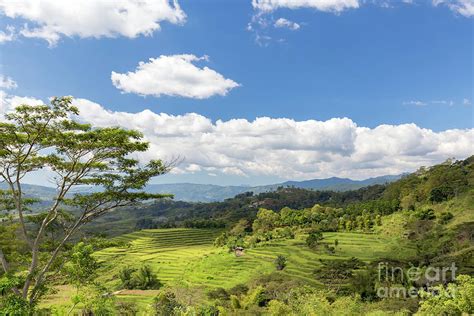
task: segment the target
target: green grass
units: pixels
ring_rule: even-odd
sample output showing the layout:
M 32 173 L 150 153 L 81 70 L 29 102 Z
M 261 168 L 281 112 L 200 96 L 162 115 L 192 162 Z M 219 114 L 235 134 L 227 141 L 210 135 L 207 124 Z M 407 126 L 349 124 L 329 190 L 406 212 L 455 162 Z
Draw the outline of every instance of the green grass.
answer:
M 138 267 L 143 264 L 148 264 L 157 273 L 159 280 L 167 285 L 177 285 L 189 287 L 196 287 L 213 288 L 220 287 L 229 288 L 241 283 L 245 283 L 259 275 L 275 271 L 273 261 L 277 255 L 283 255 L 288 258 L 288 265 L 283 272 L 288 275 L 315 284 L 312 272 L 319 263 L 319 259 L 341 259 L 355 257 L 365 261 L 369 261 L 393 255 L 392 249 L 396 244 L 378 234 L 346 233 L 325 233 L 323 243 L 334 244 L 334 240 L 338 239 L 339 243 L 335 254 L 331 255 L 326 253 L 322 247 L 314 252 L 305 245 L 304 235 L 299 235 L 293 240 L 274 241 L 254 248 L 245 250 L 245 256 L 238 257 L 224 249 L 212 247 L 213 242 L 220 230 L 188 229 L 158 229 L 156 230 L 144 230 L 115 238 L 129 243 L 129 247 L 119 248 L 115 247 L 105 249 L 95 254 L 102 266 L 99 280 L 112 287 L 119 286 L 118 273 L 123 267 Z M 405 248 L 401 256 L 413 249 Z
M 161 282 L 168 286 L 199 290 L 204 292 L 217 287 L 230 288 L 238 284 L 246 283 L 259 276 L 275 271 L 274 260 L 278 254 L 288 258 L 287 267 L 281 272 L 292 278 L 304 281 L 314 286 L 320 286 L 313 276 L 314 269 L 320 264 L 319 259 L 343 259 L 355 257 L 368 262 L 380 258 L 393 257 L 394 253 L 404 257 L 414 250 L 403 246 L 388 236 L 381 234 L 343 233 L 325 233 L 322 242 L 334 246 L 335 238 L 339 242 L 335 254 L 328 254 L 321 245 L 317 251 L 309 249 L 305 243 L 305 235 L 297 235 L 296 239 L 275 241 L 246 250 L 244 256 L 238 257 L 222 248 L 214 248 L 213 241 L 222 231 L 210 229 L 156 229 L 152 230 L 144 230 L 116 237 L 115 240 L 127 242 L 129 246 L 107 248 L 93 254 L 101 264 L 98 281 L 115 290 L 119 289 L 118 272 L 124 267 L 138 267 L 147 263 L 154 271 Z M 143 308 L 151 303 L 157 291 L 126 291 L 116 296 L 119 301 L 133 301 Z M 63 295 L 49 298 L 42 306 L 57 304 L 59 299 L 65 303 L 66 289 L 62 289 Z M 394 247 L 400 247 L 399 251 L 393 252 Z

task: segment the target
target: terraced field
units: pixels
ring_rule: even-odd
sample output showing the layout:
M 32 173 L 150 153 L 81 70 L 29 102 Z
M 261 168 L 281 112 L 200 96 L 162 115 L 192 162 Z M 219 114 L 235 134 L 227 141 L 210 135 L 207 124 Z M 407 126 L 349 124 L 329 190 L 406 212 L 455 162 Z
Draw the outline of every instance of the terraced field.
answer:
M 149 264 L 157 274 L 160 280 L 165 283 L 181 281 L 184 274 L 192 263 L 215 251 L 213 244 L 214 240 L 220 232 L 219 230 L 195 229 L 159 229 L 155 230 L 144 230 L 114 238 L 116 240 L 129 243 L 127 247 L 115 247 L 107 248 L 95 254 L 102 266 L 102 270 L 106 273 L 102 274 L 101 281 L 113 284 L 118 282 L 116 277 L 120 269 L 126 266 L 133 267 L 138 267 L 143 264 Z
M 305 236 L 301 235 L 292 240 L 276 241 L 254 248 L 245 250 L 245 256 L 237 257 L 223 249 L 213 247 L 214 238 L 221 232 L 217 230 L 195 229 L 159 229 L 157 230 L 145 230 L 122 236 L 115 239 L 128 242 L 129 246 L 121 248 L 108 248 L 96 253 L 103 267 L 101 281 L 113 286 L 118 285 L 117 273 L 123 266 L 137 267 L 145 263 L 150 265 L 163 283 L 173 285 L 177 284 L 188 287 L 200 287 L 211 288 L 220 287 L 229 288 L 240 283 L 244 283 L 256 276 L 274 271 L 273 261 L 277 255 L 283 255 L 288 258 L 288 264 L 283 273 L 306 281 L 313 284 L 317 283 L 312 275 L 314 269 L 319 263 L 319 259 L 339 259 L 354 257 L 367 261 L 388 256 L 395 245 L 375 234 L 346 233 L 325 233 L 323 242 L 333 245 L 336 238 L 339 243 L 335 254 L 327 254 L 321 246 L 319 251 L 310 250 L 305 244 Z M 405 249 L 405 255 L 411 249 Z
M 110 247 L 94 253 L 101 264 L 99 275 L 99 281 L 113 290 L 119 288 L 118 272 L 124 267 L 139 267 L 143 264 L 148 264 L 156 273 L 160 281 L 167 285 L 190 289 L 191 293 L 196 289 L 201 293 L 216 287 L 230 288 L 238 284 L 246 283 L 256 277 L 276 271 L 273 262 L 277 255 L 284 255 L 288 260 L 287 266 L 281 273 L 302 280 L 316 286 L 320 284 L 313 278 L 313 270 L 320 264 L 319 259 L 341 259 L 355 257 L 365 261 L 369 261 L 384 257 L 409 256 L 414 250 L 379 234 L 343 233 L 324 233 L 323 243 L 334 245 L 334 240 L 338 239 L 338 246 L 334 254 L 327 254 L 322 246 L 317 252 L 310 249 L 305 244 L 306 235 L 297 235 L 297 238 L 290 240 L 275 241 L 250 249 L 246 249 L 244 256 L 238 257 L 222 248 L 214 248 L 213 241 L 221 232 L 220 230 L 206 229 L 156 229 L 154 230 L 144 230 L 114 238 L 127 243 L 127 247 Z M 129 301 L 137 303 L 140 307 L 147 308 L 158 291 L 133 291 L 120 292 L 116 297 L 121 301 Z M 46 306 L 68 304 L 70 296 L 74 294 L 74 290 L 69 286 L 62 286 L 58 293 L 47 298 L 41 305 Z

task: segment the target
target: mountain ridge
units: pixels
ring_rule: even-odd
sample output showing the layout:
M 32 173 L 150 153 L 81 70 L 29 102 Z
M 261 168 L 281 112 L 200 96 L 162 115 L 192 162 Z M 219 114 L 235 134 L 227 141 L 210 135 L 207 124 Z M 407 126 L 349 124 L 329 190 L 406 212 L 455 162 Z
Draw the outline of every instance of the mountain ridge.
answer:
M 224 200 L 246 192 L 252 192 L 255 194 L 273 191 L 280 187 L 293 187 L 305 189 L 320 190 L 345 191 L 358 189 L 367 186 L 377 184 L 385 184 L 400 179 L 404 174 L 398 175 L 388 175 L 370 178 L 362 180 L 354 180 L 347 178 L 332 177 L 323 179 L 314 179 L 299 181 L 287 181 L 275 184 L 255 186 L 239 185 L 234 185 L 226 186 L 214 184 L 181 183 L 161 184 L 149 184 L 145 189 L 146 192 L 153 193 L 170 193 L 175 195 L 175 200 L 190 202 L 216 202 Z M 24 187 L 26 194 L 32 197 L 38 198 L 44 201 L 54 199 L 55 189 L 51 187 L 29 184 L 25 184 Z M 8 189 L 5 183 L 0 183 L 0 189 Z M 87 188 L 75 190 L 75 192 L 80 192 L 87 191 Z

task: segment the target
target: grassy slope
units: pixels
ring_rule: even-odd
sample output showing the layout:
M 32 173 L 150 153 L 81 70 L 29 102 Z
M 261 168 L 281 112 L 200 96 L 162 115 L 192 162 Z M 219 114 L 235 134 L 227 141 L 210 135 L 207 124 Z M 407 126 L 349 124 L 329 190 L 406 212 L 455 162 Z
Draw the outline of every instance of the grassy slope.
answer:
M 318 286 L 311 272 L 319 265 L 319 259 L 331 259 L 356 257 L 368 261 L 393 255 L 394 242 L 378 234 L 346 233 L 325 233 L 323 242 L 334 245 L 334 240 L 338 238 L 339 244 L 334 255 L 327 254 L 322 248 L 316 251 L 310 250 L 305 244 L 305 235 L 299 235 L 293 240 L 274 241 L 252 249 L 247 249 L 244 256 L 238 257 L 224 249 L 213 247 L 214 238 L 222 231 L 207 229 L 156 229 L 152 230 L 144 230 L 118 237 L 116 239 L 129 242 L 129 247 L 118 248 L 114 247 L 103 249 L 95 254 L 102 266 L 98 279 L 112 289 L 117 289 L 120 283 L 117 276 L 119 270 L 124 266 L 137 267 L 143 264 L 149 264 L 165 285 L 208 290 L 217 287 L 230 288 L 238 284 L 246 283 L 255 277 L 275 271 L 273 261 L 278 254 L 288 257 L 288 264 L 282 273 Z M 119 300 L 135 302 L 142 306 L 150 304 L 157 291 L 125 291 L 117 296 Z M 61 297 L 51 296 L 41 305 L 57 304 L 61 301 L 66 302 L 67 292 L 73 292 L 65 286 L 61 291 Z M 401 257 L 413 250 L 404 247 L 404 253 L 397 252 Z
M 325 233 L 323 242 L 333 245 L 335 238 L 340 242 L 335 255 L 329 255 L 322 249 L 313 252 L 305 245 L 304 236 L 300 235 L 293 240 L 274 241 L 259 247 L 246 250 L 244 256 L 238 257 L 224 249 L 217 249 L 212 246 L 212 242 L 220 232 L 216 230 L 184 229 L 158 229 L 154 230 L 144 230 L 116 238 L 130 242 L 130 246 L 123 248 L 109 248 L 99 251 L 96 255 L 103 267 L 100 280 L 111 286 L 117 286 L 119 282 L 116 276 L 121 268 L 125 266 L 137 267 L 143 264 L 149 264 L 155 271 L 161 281 L 168 285 L 202 286 L 208 288 L 222 287 L 229 288 L 240 283 L 246 283 L 249 279 L 262 273 L 268 273 L 274 270 L 273 260 L 280 254 L 288 257 L 288 265 L 284 272 L 292 276 L 301 278 L 309 282 L 313 282 L 312 272 L 318 263 L 319 259 L 331 259 L 356 257 L 366 261 L 388 256 L 395 245 L 391 240 L 374 234 L 348 233 Z
M 129 242 L 129 247 L 120 248 L 112 247 L 100 251 L 95 254 L 102 264 L 99 280 L 115 290 L 119 287 L 118 272 L 124 266 L 138 267 L 144 263 L 149 264 L 165 285 L 208 290 L 217 287 L 230 288 L 238 284 L 245 283 L 257 276 L 275 271 L 273 261 L 278 254 L 288 257 L 288 264 L 282 273 L 318 286 L 311 273 L 319 263 L 319 259 L 331 259 L 356 257 L 365 261 L 369 261 L 381 258 L 408 258 L 416 253 L 406 240 L 406 226 L 412 215 L 410 211 L 401 211 L 384 217 L 382 226 L 376 228 L 376 232 L 372 234 L 338 232 L 325 233 L 323 242 L 332 245 L 337 238 L 339 242 L 335 255 L 328 255 L 321 246 L 317 251 L 310 250 L 305 244 L 305 235 L 299 235 L 293 240 L 274 241 L 252 249 L 247 249 L 244 256 L 238 257 L 224 249 L 214 248 L 213 241 L 222 231 L 209 229 L 166 229 L 144 230 L 120 236 L 114 239 Z M 438 216 L 443 211 L 451 211 L 455 217 L 447 225 L 453 229 L 460 224 L 474 221 L 474 195 L 472 191 L 450 201 L 431 206 Z M 124 291 L 116 297 L 122 301 L 133 301 L 143 308 L 151 303 L 157 291 Z M 42 305 L 59 305 L 67 302 L 72 289 L 67 286 L 62 286 L 58 294 L 48 298 Z

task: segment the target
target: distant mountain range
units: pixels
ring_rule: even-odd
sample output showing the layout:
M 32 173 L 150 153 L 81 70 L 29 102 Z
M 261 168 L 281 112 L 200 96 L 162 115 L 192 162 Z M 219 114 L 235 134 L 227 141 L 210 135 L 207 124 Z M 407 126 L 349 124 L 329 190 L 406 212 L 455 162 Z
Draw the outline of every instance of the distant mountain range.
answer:
M 404 175 L 388 175 L 362 180 L 354 180 L 346 178 L 339 178 L 335 177 L 324 179 L 317 179 L 301 181 L 288 181 L 276 184 L 260 186 L 225 186 L 206 184 L 178 183 L 176 184 L 151 184 L 146 187 L 146 191 L 150 193 L 169 193 L 174 194 L 176 200 L 192 202 L 207 202 L 222 201 L 226 199 L 245 192 L 253 192 L 256 194 L 264 192 L 274 191 L 279 187 L 292 187 L 316 190 L 322 190 L 345 191 L 358 189 L 370 185 L 388 183 L 399 179 Z M 54 197 L 55 189 L 43 186 L 26 184 L 23 189 L 28 196 L 37 198 L 46 201 L 50 200 Z M 6 183 L 0 183 L 0 189 L 7 189 Z M 87 191 L 87 189 L 83 189 L 78 192 Z
M 238 194 L 246 192 L 253 192 L 256 194 L 275 190 L 279 187 L 286 187 L 290 186 L 300 188 L 316 190 L 322 190 L 345 191 L 358 189 L 367 186 L 377 184 L 383 184 L 395 181 L 401 178 L 404 175 L 388 175 L 362 180 L 354 180 L 346 178 L 339 178 L 335 177 L 324 179 L 317 179 L 302 181 L 288 181 L 276 184 L 260 186 L 224 186 L 204 184 L 181 183 L 175 184 L 152 184 L 147 186 L 147 191 L 151 193 L 171 193 L 175 195 L 175 200 L 179 200 L 195 202 L 206 202 L 221 201 L 225 199 L 233 197 Z

